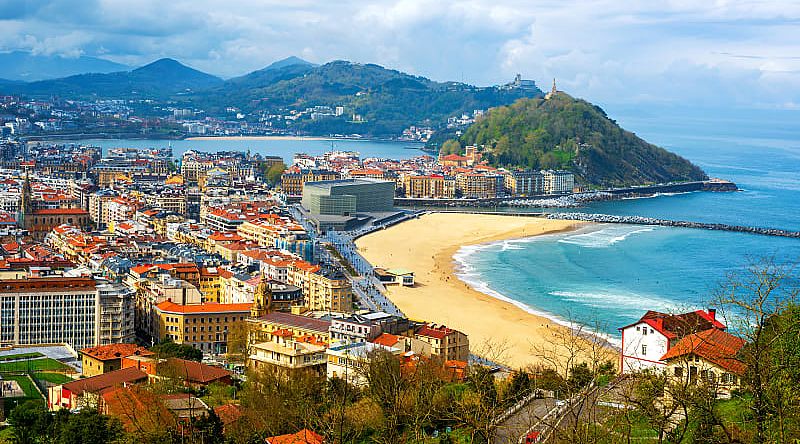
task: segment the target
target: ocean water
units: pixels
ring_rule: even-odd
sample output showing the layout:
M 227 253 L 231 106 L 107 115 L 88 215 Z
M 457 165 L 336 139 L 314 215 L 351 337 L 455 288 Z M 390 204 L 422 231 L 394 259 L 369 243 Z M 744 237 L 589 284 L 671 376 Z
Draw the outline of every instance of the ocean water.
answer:
M 189 150 L 196 150 L 208 152 L 225 151 L 249 151 L 266 155 L 281 156 L 288 165 L 296 153 L 304 153 L 312 155 L 318 155 L 332 150 L 345 151 L 355 151 L 360 153 L 362 158 L 375 157 L 398 159 L 405 159 L 425 154 L 421 149 L 423 144 L 412 142 L 388 142 L 365 140 L 327 140 L 295 139 L 273 139 L 267 138 L 257 140 L 235 139 L 171 140 L 123 139 L 89 139 L 72 142 L 88 145 L 99 146 L 105 150 L 118 147 L 141 148 L 165 148 L 172 147 L 173 155 L 177 158 L 181 157 L 183 153 Z
M 800 261 L 800 240 L 739 233 L 660 227 L 650 227 L 610 224 L 593 226 L 578 231 L 462 248 L 455 257 L 461 278 L 477 289 L 511 301 L 532 312 L 545 315 L 559 322 L 581 323 L 606 335 L 613 341 L 619 338 L 617 328 L 636 320 L 648 309 L 681 310 L 706 307 L 731 274 L 741 273 L 748 265 L 767 257 L 786 264 Z M 651 115 L 625 114 L 614 116 L 622 125 L 648 140 L 680 154 L 704 168 L 710 176 L 728 179 L 737 183 L 743 191 L 733 193 L 690 193 L 590 204 L 580 211 L 643 216 L 800 230 L 800 127 L 797 112 L 731 116 L 688 115 L 665 112 Z

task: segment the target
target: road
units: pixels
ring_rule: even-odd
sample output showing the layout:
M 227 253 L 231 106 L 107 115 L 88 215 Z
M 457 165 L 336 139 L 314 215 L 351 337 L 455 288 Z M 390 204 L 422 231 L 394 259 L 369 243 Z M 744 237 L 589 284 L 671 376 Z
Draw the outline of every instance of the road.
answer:
M 554 398 L 543 398 L 539 399 L 534 399 L 529 403 L 504 421 L 499 425 L 493 443 L 496 444 L 518 444 L 520 437 L 525 435 L 530 428 L 542 420 L 556 405 Z

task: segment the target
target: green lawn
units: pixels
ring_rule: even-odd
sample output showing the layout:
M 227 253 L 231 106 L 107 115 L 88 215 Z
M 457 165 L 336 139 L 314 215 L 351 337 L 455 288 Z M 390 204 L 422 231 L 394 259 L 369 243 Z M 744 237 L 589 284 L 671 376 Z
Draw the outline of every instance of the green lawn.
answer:
M 25 394 L 25 397 L 30 398 L 39 398 L 41 397 L 39 393 L 30 378 L 25 375 L 11 375 L 3 374 L 3 379 L 7 381 L 16 381 Z
M 38 352 L 32 352 L 30 353 L 24 353 L 9 355 L 0 356 L 0 362 L 14 360 L 18 359 L 35 358 L 39 358 L 45 356 Z
M 70 367 L 56 360 L 49 358 L 43 358 L 14 362 L 0 362 L 0 372 L 22 372 L 53 371 L 69 370 Z
M 41 372 L 32 374 L 35 379 L 46 381 L 58 385 L 73 381 L 73 379 L 63 374 L 59 373 Z

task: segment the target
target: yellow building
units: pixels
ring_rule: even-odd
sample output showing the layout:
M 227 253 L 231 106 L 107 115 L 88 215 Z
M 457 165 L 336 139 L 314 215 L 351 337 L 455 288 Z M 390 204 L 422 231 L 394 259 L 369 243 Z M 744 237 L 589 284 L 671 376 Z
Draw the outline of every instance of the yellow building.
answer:
M 247 319 L 250 332 L 250 344 L 269 342 L 277 342 L 281 340 L 278 336 L 290 334 L 295 338 L 314 338 L 314 342 L 327 344 L 330 339 L 329 329 L 332 322 L 301 315 L 279 312 L 272 312 L 257 318 L 252 317 Z
M 461 173 L 456 176 L 456 190 L 460 192 L 462 197 L 466 198 L 479 199 L 495 198 L 502 194 L 504 187 L 504 177 L 498 174 L 487 174 L 472 172 Z
M 313 311 L 327 311 L 348 313 L 353 311 L 352 287 L 344 275 L 324 272 L 319 265 L 314 265 L 304 261 L 295 261 L 288 265 L 287 271 L 288 283 L 301 289 L 303 294 L 306 308 Z
M 214 267 L 202 267 L 200 271 L 199 289 L 203 296 L 203 302 L 220 302 L 220 297 L 222 285 L 222 279 L 218 268 Z
M 430 175 L 416 176 L 408 175 L 404 177 L 404 183 L 405 197 L 414 198 L 455 198 L 455 179 L 438 175 Z
M 85 377 L 90 377 L 121 369 L 121 362 L 123 358 L 135 355 L 140 356 L 148 356 L 154 354 L 147 349 L 134 344 L 126 344 L 111 344 L 87 348 L 80 350 L 81 361 L 82 365 L 82 375 Z
M 229 304 L 207 303 L 180 305 L 167 300 L 155 305 L 155 311 L 158 317 L 159 339 L 167 338 L 176 343 L 189 345 L 206 353 L 217 354 L 227 353 L 228 334 L 236 323 L 243 322 L 250 314 L 251 304 Z
M 284 193 L 290 195 L 301 195 L 303 190 L 303 185 L 307 182 L 312 182 L 339 179 L 339 174 L 332 171 L 312 169 L 306 169 L 299 172 L 284 172 L 281 178 L 281 188 Z
M 451 329 L 443 325 L 427 324 L 419 329 L 415 334 L 415 338 L 431 345 L 431 354 L 439 357 L 444 361 L 454 360 L 467 362 L 469 355 L 469 341 L 467 335 L 457 330 Z

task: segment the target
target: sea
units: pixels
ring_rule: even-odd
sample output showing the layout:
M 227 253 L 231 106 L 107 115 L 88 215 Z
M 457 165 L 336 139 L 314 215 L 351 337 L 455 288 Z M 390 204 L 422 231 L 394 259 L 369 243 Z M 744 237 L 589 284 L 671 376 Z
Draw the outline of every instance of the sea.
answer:
M 454 257 L 459 277 L 474 288 L 562 324 L 581 324 L 615 342 L 619 342 L 618 328 L 635 321 L 647 310 L 681 311 L 708 307 L 732 276 L 743 276 L 748 266 L 767 260 L 788 265 L 800 261 L 800 240 L 751 234 L 691 229 L 610 224 L 594 225 L 571 232 L 462 247 Z M 644 139 L 682 155 L 704 169 L 710 176 L 735 181 L 742 191 L 731 193 L 701 192 L 659 195 L 649 198 L 592 203 L 579 211 L 800 230 L 800 111 L 714 110 L 648 107 L 646 113 L 636 107 L 606 108 L 609 116 Z M 172 148 L 177 157 L 190 148 L 206 151 L 243 150 L 283 157 L 288 163 L 295 153 L 319 154 L 332 150 L 358 151 L 362 157 L 408 158 L 423 154 L 420 144 L 358 140 L 322 140 L 237 139 L 164 141 L 140 140 L 85 140 L 81 142 L 107 147 Z
M 789 266 L 800 261 L 800 240 L 751 234 L 694 229 L 610 224 L 602 224 L 564 233 L 464 247 L 455 256 L 459 277 L 477 289 L 564 324 L 584 326 L 606 337 L 613 343 L 619 343 L 619 328 L 638 320 L 647 310 L 680 311 L 708 308 L 732 279 L 746 279 L 748 267 L 767 261 Z M 684 156 L 701 167 L 711 176 L 734 181 L 742 191 L 731 193 L 700 192 L 658 195 L 654 197 L 591 203 L 578 211 L 622 215 L 639 215 L 659 218 L 800 230 L 800 111 L 707 112 L 670 109 L 641 113 L 634 109 L 608 112 L 622 126 L 649 141 Z

